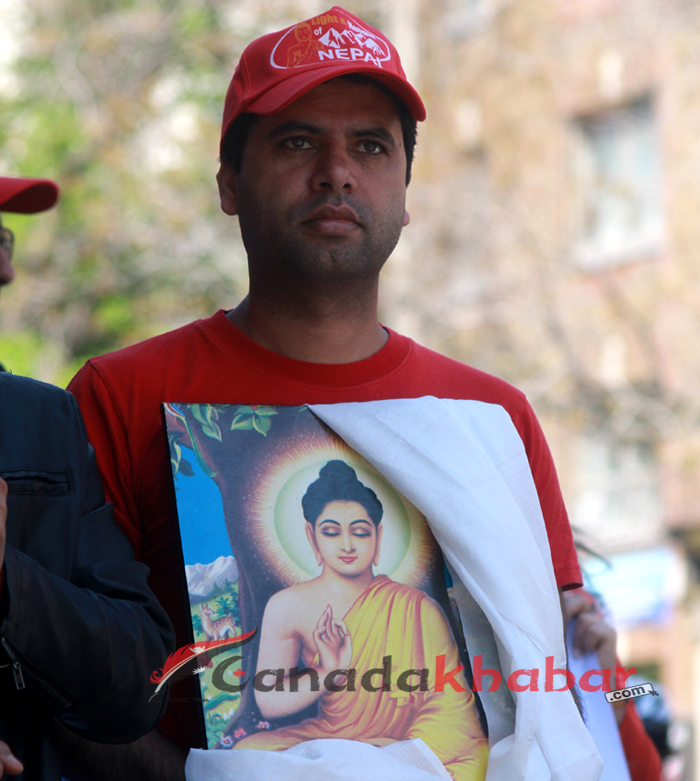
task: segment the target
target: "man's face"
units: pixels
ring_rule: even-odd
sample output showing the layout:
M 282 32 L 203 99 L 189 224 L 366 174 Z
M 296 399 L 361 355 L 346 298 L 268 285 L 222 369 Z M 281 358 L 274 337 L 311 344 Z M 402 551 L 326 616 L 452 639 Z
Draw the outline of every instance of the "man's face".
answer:
M 0 242 L 0 287 L 10 283 L 14 277 L 14 270 L 11 261 L 10 254 Z M 0 220 L 0 230 L 2 230 L 2 223 Z
M 409 223 L 405 205 L 406 160 L 398 111 L 390 96 L 372 83 L 360 84 L 340 78 L 317 86 L 279 113 L 260 117 L 250 131 L 239 174 L 223 164 L 218 176 L 222 208 L 228 214 L 239 214 L 242 235 L 249 259 L 251 287 L 258 281 L 270 286 L 302 282 L 308 286 L 337 288 L 338 284 L 358 279 L 375 278 L 397 242 L 403 225 Z

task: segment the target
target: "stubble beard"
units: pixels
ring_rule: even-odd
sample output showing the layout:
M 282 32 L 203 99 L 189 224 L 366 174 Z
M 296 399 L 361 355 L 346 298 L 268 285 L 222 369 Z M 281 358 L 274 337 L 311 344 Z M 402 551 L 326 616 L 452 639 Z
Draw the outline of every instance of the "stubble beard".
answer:
M 383 214 L 379 218 L 366 206 L 348 197 L 333 197 L 321 194 L 311 201 L 291 208 L 281 220 L 270 220 L 264 209 L 255 208 L 255 213 L 241 215 L 241 232 L 248 256 L 252 283 L 254 277 L 268 288 L 277 287 L 291 291 L 359 292 L 358 288 L 366 286 L 376 287 L 379 272 L 398 242 L 403 225 L 404 204 L 397 205 L 394 213 Z M 314 235 L 303 226 L 306 218 L 324 206 L 348 206 L 355 212 L 361 224 L 356 235 L 349 237 L 323 236 Z M 254 231 L 246 230 L 249 225 L 257 226 Z

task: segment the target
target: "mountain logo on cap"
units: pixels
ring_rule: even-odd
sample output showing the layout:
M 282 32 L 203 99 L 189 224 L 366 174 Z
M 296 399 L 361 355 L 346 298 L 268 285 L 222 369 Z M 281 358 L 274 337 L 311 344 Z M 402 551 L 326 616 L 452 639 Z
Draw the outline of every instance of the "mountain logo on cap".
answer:
M 272 51 L 270 62 L 273 67 L 281 69 L 293 68 L 325 62 L 342 62 L 355 61 L 366 62 L 381 68 L 383 63 L 391 59 L 391 53 L 387 44 L 380 36 L 368 30 L 342 15 L 328 13 L 298 24 L 286 31 Z

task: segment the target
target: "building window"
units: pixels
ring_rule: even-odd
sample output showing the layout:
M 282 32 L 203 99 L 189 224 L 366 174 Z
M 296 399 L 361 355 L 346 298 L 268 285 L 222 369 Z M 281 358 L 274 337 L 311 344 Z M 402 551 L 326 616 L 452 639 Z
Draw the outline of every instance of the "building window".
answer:
M 574 159 L 576 190 L 575 204 L 576 220 L 576 238 L 574 258 L 578 265 L 588 269 L 605 268 L 637 260 L 658 253 L 664 242 L 665 230 L 662 203 L 659 153 L 653 106 L 647 97 L 620 108 L 593 116 L 578 118 L 574 123 L 575 150 Z

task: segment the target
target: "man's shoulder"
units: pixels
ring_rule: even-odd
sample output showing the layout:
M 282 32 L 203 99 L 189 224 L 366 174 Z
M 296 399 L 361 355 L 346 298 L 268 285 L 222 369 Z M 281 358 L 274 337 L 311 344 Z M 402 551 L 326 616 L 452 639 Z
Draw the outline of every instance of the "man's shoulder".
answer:
M 413 376 L 413 383 L 426 390 L 425 395 L 433 395 L 443 398 L 468 399 L 500 404 L 508 407 L 514 405 L 521 406 L 527 404 L 525 394 L 507 381 L 484 371 L 413 342 L 407 367 Z
M 28 463 L 34 469 L 51 473 L 76 470 L 82 464 L 87 445 L 82 420 L 75 400 L 70 393 L 56 386 L 25 377 L 2 373 L 0 377 L 0 467 L 4 471 L 14 471 L 26 469 Z
M 49 406 L 53 409 L 63 409 L 68 410 L 74 407 L 73 395 L 59 387 L 34 379 L 2 372 L 0 376 L 0 409 L 6 411 L 12 409 L 16 412 L 34 410 Z
M 196 320 L 180 327 L 152 337 L 115 351 L 91 358 L 87 363 L 99 372 L 125 371 L 132 367 L 140 369 L 152 368 L 162 363 L 172 361 L 173 357 L 178 355 L 180 351 L 187 348 L 187 344 L 201 337 L 202 330 L 210 320 Z

